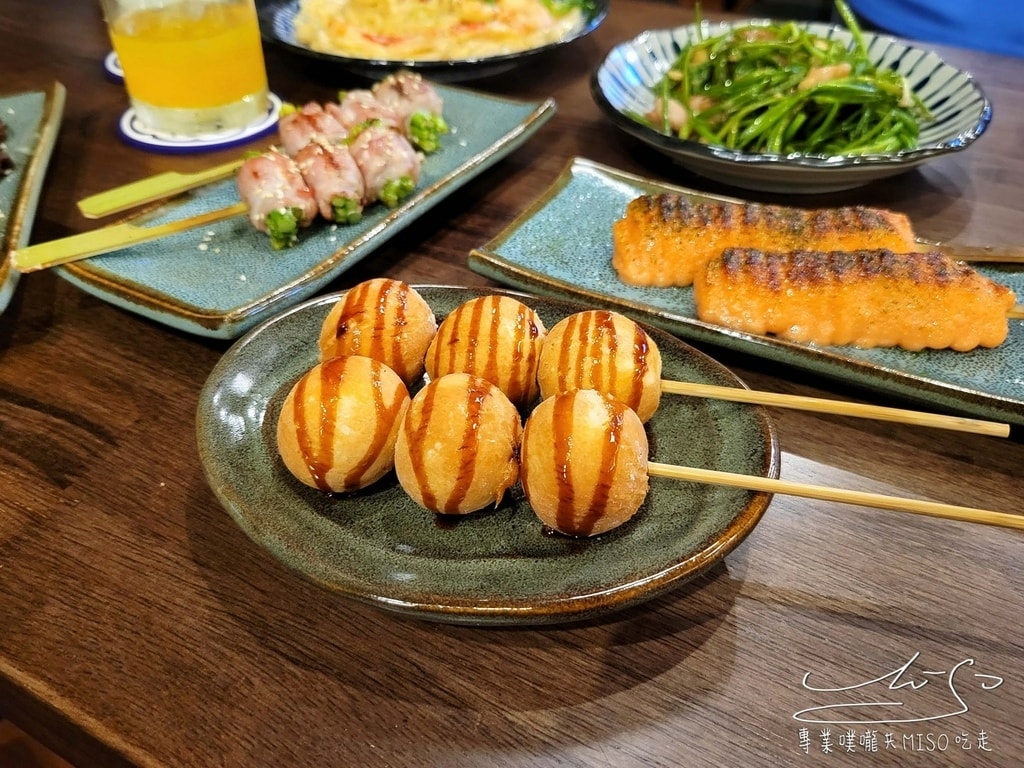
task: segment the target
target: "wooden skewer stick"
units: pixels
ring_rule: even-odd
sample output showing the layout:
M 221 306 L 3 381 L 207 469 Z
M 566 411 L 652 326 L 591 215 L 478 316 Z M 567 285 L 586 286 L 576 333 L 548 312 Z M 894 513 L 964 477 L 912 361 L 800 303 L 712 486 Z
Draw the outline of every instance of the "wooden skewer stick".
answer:
M 739 387 L 731 387 L 666 380 L 661 380 L 662 392 L 709 398 L 858 417 L 1002 437 L 1007 437 L 1010 432 L 1009 424 L 902 409 L 810 397 L 755 391 Z
M 1024 263 L 1024 247 L 1013 245 L 991 245 L 949 244 L 920 238 L 916 238 L 918 250 L 922 252 L 936 251 L 959 261 L 987 263 Z
M 914 499 L 887 496 L 882 494 L 830 488 L 764 477 L 651 462 L 648 466 L 648 474 L 679 480 L 728 486 L 751 490 L 816 499 L 911 513 L 947 519 L 1024 530 L 1024 515 L 1017 515 Z
M 244 160 L 236 159 L 224 164 L 194 173 L 167 172 L 124 185 L 84 198 L 77 203 L 80 211 L 86 218 L 98 218 L 130 209 L 146 203 L 158 201 L 232 175 L 242 164 Z
M 227 207 L 196 215 L 188 218 L 148 227 L 139 226 L 132 223 L 122 223 L 67 237 L 18 249 L 13 252 L 12 261 L 20 272 L 29 272 L 69 263 L 160 238 L 244 214 L 249 209 L 245 203 L 238 203 Z

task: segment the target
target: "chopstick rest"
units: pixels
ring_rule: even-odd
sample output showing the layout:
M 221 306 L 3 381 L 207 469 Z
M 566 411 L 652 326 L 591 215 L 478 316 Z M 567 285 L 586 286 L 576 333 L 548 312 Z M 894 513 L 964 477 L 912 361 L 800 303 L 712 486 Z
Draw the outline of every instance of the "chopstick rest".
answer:
M 234 205 L 175 221 L 144 228 L 131 223 L 123 223 L 15 250 L 11 255 L 15 268 L 24 273 L 35 271 L 84 259 L 160 238 L 243 214 L 249 209 L 245 203 L 238 203 Z

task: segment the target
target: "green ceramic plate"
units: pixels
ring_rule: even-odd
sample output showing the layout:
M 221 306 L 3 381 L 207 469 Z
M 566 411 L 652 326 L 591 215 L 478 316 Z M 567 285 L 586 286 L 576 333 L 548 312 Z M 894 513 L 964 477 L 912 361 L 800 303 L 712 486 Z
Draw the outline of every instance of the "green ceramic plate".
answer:
M 0 313 L 6 308 L 14 292 L 19 276 L 10 257 L 11 251 L 28 244 L 39 195 L 62 117 L 66 89 L 61 84 L 53 83 L 48 89 L 0 96 L 0 117 L 7 127 L 6 151 L 14 163 L 13 171 L 0 179 Z
M 614 308 L 689 340 L 714 344 L 925 404 L 935 410 L 1024 425 L 1024 389 L 1020 373 L 1024 366 L 1024 320 L 1010 320 L 1008 339 L 997 349 L 978 349 L 965 353 L 948 350 L 857 349 L 852 347 L 820 347 L 734 331 L 697 320 L 692 288 L 655 288 L 630 286 L 619 280 L 611 264 L 612 249 L 611 228 L 634 197 L 674 190 L 695 199 L 730 199 L 652 181 L 577 157 L 570 161 L 558 179 L 537 200 L 493 240 L 470 253 L 470 268 L 520 290 Z M 1024 297 L 1024 269 L 1018 265 L 977 264 L 979 271 L 1012 288 L 1019 297 Z
M 237 342 L 221 359 L 202 390 L 197 413 L 198 447 L 209 484 L 228 512 L 254 542 L 309 579 L 351 597 L 399 613 L 446 622 L 483 625 L 556 623 L 592 617 L 644 601 L 698 574 L 733 550 L 756 525 L 771 499 L 769 494 L 652 478 L 650 492 L 637 516 L 619 529 L 587 541 L 547 534 L 517 489 L 498 508 L 477 513 L 449 525 L 413 503 L 391 474 L 364 492 L 331 498 L 294 481 L 277 455 L 275 433 L 279 408 L 292 383 L 316 362 L 318 329 L 338 294 L 307 301 L 264 323 Z M 775 430 L 762 408 L 740 404 L 667 396 L 648 426 L 653 460 L 777 478 L 779 451 Z M 664 377 L 735 386 L 743 386 L 727 369 L 671 336 L 652 329 L 664 359 Z M 439 318 L 482 291 L 456 287 L 418 287 Z M 580 306 L 526 297 L 548 327 Z
M 448 196 L 522 145 L 556 112 L 553 100 L 536 103 L 506 99 L 449 86 L 436 86 L 444 100 L 444 113 L 452 131 L 443 139 L 441 149 L 425 159 L 418 188 L 396 208 L 369 207 L 360 223 L 343 228 L 321 221 L 306 229 L 298 245 L 283 251 L 271 251 L 265 238 L 243 216 L 56 268 L 58 274 L 88 292 L 122 308 L 189 333 L 232 340 L 278 312 L 322 291 L 326 285 Z M 164 223 L 235 204 L 239 200 L 233 179 L 209 185 L 173 200 L 138 219 L 145 226 Z

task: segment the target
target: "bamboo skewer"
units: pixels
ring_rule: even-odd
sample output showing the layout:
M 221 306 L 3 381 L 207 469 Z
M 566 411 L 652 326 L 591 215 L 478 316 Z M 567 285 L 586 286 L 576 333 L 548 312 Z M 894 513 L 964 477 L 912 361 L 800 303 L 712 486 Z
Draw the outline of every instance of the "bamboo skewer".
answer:
M 12 257 L 15 267 L 22 272 L 30 272 L 76 261 L 156 239 L 244 214 L 249 208 L 244 202 L 180 220 L 144 228 L 131 223 L 123 223 L 15 250 Z
M 671 479 L 735 487 L 755 491 L 788 495 L 910 513 L 966 522 L 1024 530 L 1024 515 L 1016 515 L 922 500 L 887 496 L 883 494 L 837 489 L 770 478 L 713 470 L 708 470 L 651 462 L 648 466 L 648 474 Z
M 982 263 L 1024 263 L 1024 247 L 1011 245 L 966 245 L 949 244 L 917 238 L 918 247 L 922 252 L 935 251 L 959 261 Z
M 114 213 L 118 213 L 143 204 L 157 201 L 230 176 L 242 165 L 243 160 L 239 159 L 201 171 L 192 173 L 167 172 L 124 185 L 84 198 L 77 203 L 80 211 L 86 218 L 100 218 Z
M 666 380 L 661 380 L 662 392 L 684 395 L 779 407 L 894 422 L 1002 437 L 1010 435 L 1010 425 L 1003 423 L 850 402 L 751 390 L 739 387 L 731 387 Z

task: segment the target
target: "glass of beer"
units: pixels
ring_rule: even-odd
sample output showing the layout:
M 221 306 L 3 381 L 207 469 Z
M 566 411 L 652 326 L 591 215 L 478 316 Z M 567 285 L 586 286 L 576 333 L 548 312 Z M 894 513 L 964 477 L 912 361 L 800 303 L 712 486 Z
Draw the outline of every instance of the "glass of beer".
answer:
M 154 132 L 175 136 L 192 137 L 244 128 L 265 116 L 268 105 L 268 85 L 257 16 L 254 0 L 101 0 L 111 40 L 123 71 L 128 96 L 139 121 Z

